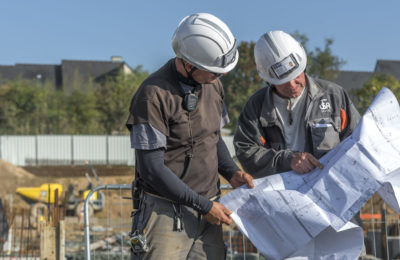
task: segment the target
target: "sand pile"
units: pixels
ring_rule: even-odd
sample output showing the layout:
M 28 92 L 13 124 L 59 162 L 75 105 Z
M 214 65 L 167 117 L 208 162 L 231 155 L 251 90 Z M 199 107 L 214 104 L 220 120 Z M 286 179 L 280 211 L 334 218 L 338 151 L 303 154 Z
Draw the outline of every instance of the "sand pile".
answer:
M 19 167 L 15 166 L 12 164 L 6 161 L 0 159 L 0 178 L 6 178 L 10 176 L 13 176 L 19 178 L 32 178 L 35 176 L 34 175 L 30 173 Z
M 16 188 L 22 185 L 30 185 L 34 179 L 35 177 L 34 175 L 28 172 L 23 169 L 3 160 L 0 160 L 0 194 L 2 195 L 6 193 L 14 193 Z
M 29 172 L 6 161 L 0 159 L 0 198 L 6 199 L 8 194 L 11 194 L 15 199 L 15 204 L 19 205 L 21 200 L 16 194 L 16 189 L 19 187 L 33 186 L 37 184 L 37 179 L 34 175 Z M 26 203 L 22 203 L 23 205 Z

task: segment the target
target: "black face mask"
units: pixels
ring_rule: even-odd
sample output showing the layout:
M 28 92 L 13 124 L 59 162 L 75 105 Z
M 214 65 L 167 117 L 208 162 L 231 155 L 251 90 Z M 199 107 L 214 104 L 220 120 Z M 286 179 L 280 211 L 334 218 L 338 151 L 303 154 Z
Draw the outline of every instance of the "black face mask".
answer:
M 189 71 L 187 71 L 183 61 L 182 59 L 179 59 L 181 62 L 184 69 L 188 76 L 186 77 L 185 77 L 180 73 L 177 70 L 177 74 L 178 80 L 187 85 L 193 86 L 196 87 L 200 86 L 201 84 L 196 81 L 193 77 L 192 75 L 197 69 L 198 68 L 194 67 Z

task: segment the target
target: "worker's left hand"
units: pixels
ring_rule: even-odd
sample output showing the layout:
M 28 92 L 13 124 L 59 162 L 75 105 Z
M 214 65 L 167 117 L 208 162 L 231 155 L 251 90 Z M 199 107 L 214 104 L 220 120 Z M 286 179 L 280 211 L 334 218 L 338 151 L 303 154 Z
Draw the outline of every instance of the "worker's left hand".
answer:
M 249 188 L 254 188 L 253 179 L 253 177 L 249 174 L 240 170 L 236 172 L 235 172 L 232 177 L 229 181 L 232 187 L 235 188 L 236 188 L 246 183 Z

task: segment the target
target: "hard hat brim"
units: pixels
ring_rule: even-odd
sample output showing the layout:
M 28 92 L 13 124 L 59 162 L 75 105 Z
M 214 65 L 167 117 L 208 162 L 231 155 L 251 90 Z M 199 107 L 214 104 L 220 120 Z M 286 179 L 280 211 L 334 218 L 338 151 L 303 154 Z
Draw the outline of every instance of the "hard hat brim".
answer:
M 227 66 L 226 67 L 212 66 L 202 66 L 198 64 L 193 64 L 193 65 L 202 70 L 203 70 L 214 73 L 220 73 L 222 74 L 227 73 L 232 70 L 233 70 L 236 65 L 237 65 L 239 58 L 239 53 L 237 49 L 235 55 L 235 60 Z

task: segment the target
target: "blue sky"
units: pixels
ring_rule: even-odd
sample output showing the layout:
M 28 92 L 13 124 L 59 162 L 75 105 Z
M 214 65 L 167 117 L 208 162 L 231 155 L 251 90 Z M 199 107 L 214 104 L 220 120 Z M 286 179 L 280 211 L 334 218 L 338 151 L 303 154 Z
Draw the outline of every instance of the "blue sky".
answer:
M 183 1 L 165 0 L 154 1 L 122 0 L 64 0 L 5 0 L 0 2 L 0 30 L 1 34 L 0 53 L 0 65 L 12 65 L 19 63 L 59 64 L 62 59 L 95 60 L 109 60 L 112 55 L 121 56 L 132 68 L 141 65 L 150 72 L 154 71 L 169 58 L 174 56 L 171 46 L 171 37 L 179 21 L 187 15 L 197 12 L 208 12 L 217 16 L 228 25 L 238 41 L 255 41 L 264 33 L 271 30 L 282 30 L 291 33 L 297 30 L 310 38 L 308 48 L 323 47 L 326 38 L 334 38 L 333 53 L 348 62 L 342 69 L 346 70 L 373 71 L 377 59 L 400 60 L 400 1 L 396 0 L 383 1 L 359 0 L 333 0 L 329 1 L 319 0 L 293 1 L 247 0 L 248 1 L 222 0 Z

